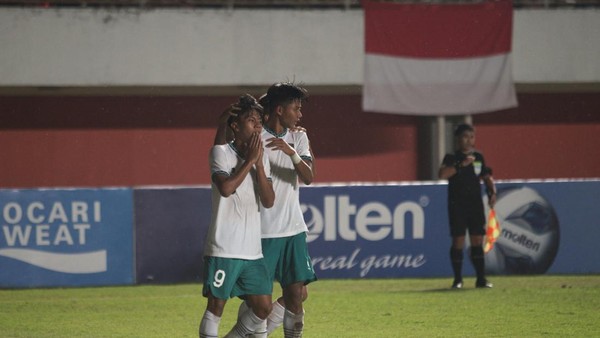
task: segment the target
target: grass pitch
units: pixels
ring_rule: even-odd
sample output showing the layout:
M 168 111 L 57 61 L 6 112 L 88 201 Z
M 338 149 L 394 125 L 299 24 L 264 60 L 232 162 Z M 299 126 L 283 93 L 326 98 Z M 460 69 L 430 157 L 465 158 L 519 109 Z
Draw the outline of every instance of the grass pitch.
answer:
M 386 279 L 364 280 L 321 280 L 309 286 L 309 298 L 305 304 L 306 313 L 304 337 L 586 337 L 600 337 L 600 275 L 581 276 L 530 276 L 514 277 L 494 276 L 491 280 L 494 284 L 494 289 L 474 289 L 474 279 L 465 278 L 465 290 L 449 290 L 451 279 Z M 52 289 L 0 290 L 0 337 L 197 337 L 199 322 L 207 302 L 201 295 L 201 284 Z M 234 325 L 239 300 L 233 298 L 227 304 L 220 328 L 221 337 Z M 280 329 L 270 337 L 284 337 Z M 275 285 L 276 294 L 281 291 Z

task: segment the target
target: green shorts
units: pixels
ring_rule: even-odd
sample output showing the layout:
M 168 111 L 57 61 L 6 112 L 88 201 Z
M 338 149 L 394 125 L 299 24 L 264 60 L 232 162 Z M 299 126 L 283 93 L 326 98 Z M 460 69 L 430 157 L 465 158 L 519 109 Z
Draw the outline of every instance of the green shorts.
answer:
M 247 295 L 268 295 L 272 294 L 273 284 L 267 269 L 263 258 L 255 260 L 249 260 L 215 257 L 204 257 L 204 277 L 203 294 L 206 298 L 210 292 L 215 298 L 226 299 Z
M 306 284 L 317 280 L 308 251 L 305 232 L 293 236 L 278 238 L 266 238 L 262 239 L 262 248 L 264 257 L 271 279 L 279 282 L 282 287 L 299 282 Z

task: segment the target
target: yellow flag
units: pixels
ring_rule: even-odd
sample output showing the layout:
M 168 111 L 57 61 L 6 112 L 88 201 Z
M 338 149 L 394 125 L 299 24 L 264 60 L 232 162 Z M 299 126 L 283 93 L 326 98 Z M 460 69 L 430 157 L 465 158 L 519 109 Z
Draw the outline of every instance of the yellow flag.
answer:
M 492 250 L 493 246 L 500 234 L 500 225 L 496 217 L 495 210 L 491 209 L 489 213 L 487 227 L 486 236 L 486 240 L 484 246 L 484 252 L 486 253 Z

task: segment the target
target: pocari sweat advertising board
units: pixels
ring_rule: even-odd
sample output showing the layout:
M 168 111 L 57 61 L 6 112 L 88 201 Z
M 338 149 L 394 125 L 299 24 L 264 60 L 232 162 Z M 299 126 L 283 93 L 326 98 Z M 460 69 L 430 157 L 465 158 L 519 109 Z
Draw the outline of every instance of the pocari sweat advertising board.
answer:
M 133 204 L 132 189 L 118 189 L 51 189 L 29 190 L 0 190 L 0 287 L 74 286 L 134 284 L 133 251 Z

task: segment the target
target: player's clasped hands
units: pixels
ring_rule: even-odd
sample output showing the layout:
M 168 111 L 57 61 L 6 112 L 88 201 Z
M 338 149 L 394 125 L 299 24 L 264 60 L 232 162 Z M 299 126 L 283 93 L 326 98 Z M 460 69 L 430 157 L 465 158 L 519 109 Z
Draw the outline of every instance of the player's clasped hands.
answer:
M 263 149 L 261 137 L 259 132 L 254 132 L 251 137 L 247 148 L 246 149 L 246 155 L 245 153 L 246 160 L 254 164 L 258 164 L 262 165 L 262 159 Z

